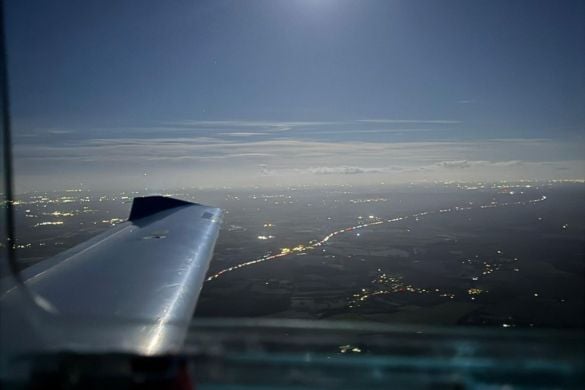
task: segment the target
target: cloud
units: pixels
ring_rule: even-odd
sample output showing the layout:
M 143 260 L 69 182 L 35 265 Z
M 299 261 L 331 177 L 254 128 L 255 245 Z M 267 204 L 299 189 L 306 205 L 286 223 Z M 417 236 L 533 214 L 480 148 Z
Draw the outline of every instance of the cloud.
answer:
M 424 120 L 402 119 L 362 119 L 360 120 L 328 121 L 278 121 L 256 120 L 187 120 L 164 123 L 164 125 L 176 130 L 210 131 L 221 130 L 220 135 L 247 136 L 256 135 L 264 135 L 268 136 L 275 133 L 291 131 L 302 132 L 309 134 L 338 134 L 361 133 L 406 132 L 444 130 L 444 125 L 453 125 L 463 123 L 455 120 Z M 425 125 L 436 125 L 441 127 L 420 129 L 410 128 L 385 128 L 371 129 L 371 125 L 397 125 L 398 123 L 407 126 L 420 124 Z
M 464 169 L 474 167 L 485 167 L 489 166 L 496 167 L 512 167 L 522 165 L 524 162 L 516 160 L 504 161 L 493 161 L 476 160 L 472 161 L 464 160 L 459 160 L 457 161 L 443 161 L 436 164 L 437 166 L 442 167 L 449 169 Z
M 441 131 L 445 129 L 416 128 L 392 128 L 390 129 L 361 129 L 339 130 L 318 130 L 309 132 L 312 135 L 316 135 L 333 134 L 337 135 L 354 134 L 375 134 L 398 133 L 425 132 L 430 132 Z
M 582 156 L 582 143 L 569 140 L 515 139 L 452 141 L 367 142 L 323 141 L 300 139 L 270 139 L 243 137 L 223 138 L 182 136 L 174 138 L 123 138 L 75 139 L 51 145 L 40 142 L 17 144 L 15 148 L 17 175 L 21 183 L 27 182 L 57 186 L 59 182 L 77 176 L 79 181 L 97 183 L 97 177 L 103 177 L 101 184 L 110 187 L 117 177 L 121 186 L 131 183 L 145 171 L 149 172 L 149 183 L 184 185 L 191 183 L 203 183 L 221 186 L 323 184 L 348 183 L 365 184 L 383 181 L 387 183 L 451 180 L 510 180 L 521 178 L 581 178 L 585 176 L 585 163 Z
M 320 175 L 339 174 L 348 175 L 370 173 L 380 173 L 384 171 L 382 169 L 374 168 L 366 168 L 351 166 L 339 166 L 337 167 L 312 167 L 308 169 L 309 172 L 315 174 Z
M 431 120 L 409 119 L 361 119 L 356 121 L 358 122 L 384 124 L 382 123 L 391 124 L 436 124 L 440 125 L 451 124 L 460 124 L 464 122 L 456 120 Z
M 471 164 L 466 160 L 461 160 L 459 161 L 446 161 L 438 163 L 436 164 L 439 166 L 444 167 L 450 169 L 462 169 L 471 167 Z
M 167 125 L 198 129 L 203 128 L 208 129 L 221 128 L 219 129 L 240 128 L 249 128 L 260 129 L 266 131 L 271 131 L 275 132 L 286 131 L 302 127 L 310 127 L 334 125 L 338 124 L 342 124 L 345 122 L 331 121 L 266 121 L 244 120 L 185 120 L 183 121 L 171 122 Z
M 513 160 L 509 161 L 500 161 L 492 162 L 491 164 L 496 166 L 509 167 L 519 166 L 525 164 L 524 162 L 516 160 Z
M 65 135 L 77 133 L 77 131 L 70 129 L 48 128 L 36 128 L 31 130 L 20 130 L 15 132 L 14 135 L 16 139 L 23 138 L 35 138 L 39 137 L 50 138 L 50 136 Z
M 28 131 L 19 131 L 16 137 L 22 143 L 33 143 L 38 142 L 58 147 L 63 146 L 65 139 L 72 141 L 89 141 L 103 139 L 117 139 L 119 143 L 123 143 L 127 139 L 146 140 L 153 139 L 165 143 L 163 139 L 174 140 L 182 140 L 188 143 L 188 139 L 201 138 L 215 139 L 219 142 L 235 138 L 245 139 L 257 141 L 262 140 L 277 140 L 286 137 L 290 139 L 319 139 L 340 138 L 345 135 L 355 139 L 357 134 L 361 140 L 373 139 L 367 135 L 382 134 L 399 134 L 448 131 L 446 127 L 438 125 L 448 123 L 458 123 L 454 121 L 437 120 L 433 121 L 379 119 L 365 119 L 363 120 L 328 121 L 279 121 L 257 120 L 190 120 L 160 123 L 147 126 L 138 127 L 134 126 L 110 128 L 95 128 L 78 130 L 55 128 L 39 128 Z M 422 122 L 427 126 L 412 126 Z
M 233 132 L 229 133 L 219 133 L 219 135 L 223 135 L 233 137 L 245 137 L 260 136 L 269 134 L 270 133 L 260 132 Z
M 46 132 L 50 134 L 60 135 L 65 134 L 69 134 L 77 132 L 73 130 L 57 129 L 48 129 Z
M 426 166 L 435 164 L 444 168 L 464 168 L 470 165 L 477 166 L 482 161 L 486 164 L 491 161 L 495 164 L 517 165 L 521 162 L 542 160 L 542 156 L 547 156 L 549 160 L 581 159 L 581 144 L 564 141 L 519 139 L 515 140 L 448 141 L 393 142 L 333 142 L 291 139 L 256 140 L 246 142 L 238 139 L 231 140 L 208 137 L 181 137 L 179 138 L 105 138 L 64 142 L 58 145 L 34 144 L 24 144 L 16 145 L 15 156 L 21 160 L 33 159 L 38 160 L 49 159 L 73 162 L 90 158 L 97 161 L 124 161 L 130 164 L 134 161 L 174 159 L 180 158 L 197 160 L 208 158 L 260 156 L 273 157 L 274 161 L 269 162 L 282 167 L 299 168 L 322 167 L 344 167 Z

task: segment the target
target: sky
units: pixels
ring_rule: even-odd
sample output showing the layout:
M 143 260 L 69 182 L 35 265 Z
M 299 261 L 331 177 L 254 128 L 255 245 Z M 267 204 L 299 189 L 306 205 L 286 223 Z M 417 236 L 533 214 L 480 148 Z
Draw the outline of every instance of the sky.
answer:
M 585 1 L 346 0 L 154 1 L 54 1 L 6 0 L 7 34 L 17 191 L 75 188 L 126 190 L 147 188 L 155 192 L 177 187 L 219 187 L 394 183 L 455 180 L 585 179 Z

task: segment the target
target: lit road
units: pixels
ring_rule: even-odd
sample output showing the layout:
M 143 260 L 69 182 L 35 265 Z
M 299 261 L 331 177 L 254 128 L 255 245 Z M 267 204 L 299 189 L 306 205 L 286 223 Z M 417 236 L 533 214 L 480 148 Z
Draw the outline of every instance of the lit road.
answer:
M 499 203 L 494 201 L 488 204 L 477 206 L 454 207 L 450 208 L 428 211 L 419 212 L 411 215 L 398 217 L 386 220 L 372 217 L 375 221 L 344 228 L 334 231 L 328 234 L 319 241 L 312 241 L 308 244 L 301 244 L 289 249 L 290 248 L 283 248 L 279 254 L 271 254 L 252 260 L 244 262 L 238 264 L 221 270 L 207 278 L 207 281 L 212 281 L 229 272 L 235 271 L 242 268 L 262 263 L 268 261 L 275 260 L 310 251 L 323 245 L 337 236 L 343 234 L 353 232 L 357 230 L 381 224 L 398 222 L 412 218 L 418 220 L 424 216 L 436 214 L 443 214 L 463 211 L 520 205 L 524 206 L 541 202 L 547 199 L 544 195 L 539 198 L 526 201 L 510 202 Z

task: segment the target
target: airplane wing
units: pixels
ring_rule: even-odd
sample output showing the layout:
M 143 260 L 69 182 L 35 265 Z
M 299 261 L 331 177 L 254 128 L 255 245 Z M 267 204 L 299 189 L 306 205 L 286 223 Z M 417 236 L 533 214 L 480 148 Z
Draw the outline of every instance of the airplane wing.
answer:
M 18 349 L 22 351 L 24 342 L 37 353 L 39 349 L 90 351 L 122 351 L 147 355 L 174 352 L 181 347 L 209 266 L 221 222 L 221 209 L 160 196 L 134 198 L 129 220 L 57 256 L 37 264 L 21 272 L 25 283 L 37 302 L 36 308 L 23 310 L 26 305 L 26 297 L 15 284 L 7 286 L 0 297 L 3 313 L 9 313 L 0 324 L 3 344 L 19 343 Z

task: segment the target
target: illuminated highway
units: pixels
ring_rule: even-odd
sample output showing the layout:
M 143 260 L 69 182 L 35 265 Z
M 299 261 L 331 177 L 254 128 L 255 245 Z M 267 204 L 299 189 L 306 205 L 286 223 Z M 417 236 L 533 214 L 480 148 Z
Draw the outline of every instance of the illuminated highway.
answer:
M 473 207 L 469 206 L 461 207 L 455 207 L 437 210 L 419 212 L 411 215 L 392 218 L 386 220 L 376 218 L 370 215 L 370 219 L 375 219 L 375 221 L 344 228 L 334 231 L 328 234 L 319 241 L 312 241 L 308 244 L 300 244 L 292 248 L 283 248 L 280 253 L 266 255 L 262 257 L 235 265 L 221 270 L 207 278 L 207 281 L 215 280 L 226 273 L 272 260 L 277 260 L 289 256 L 306 252 L 312 250 L 325 244 L 338 235 L 377 225 L 402 221 L 411 218 L 418 220 L 422 217 L 434 214 L 441 214 L 478 209 L 482 209 L 520 205 L 524 205 L 534 204 L 546 200 L 544 195 L 539 198 L 526 201 L 510 202 L 498 203 L 494 201 L 488 204 Z

